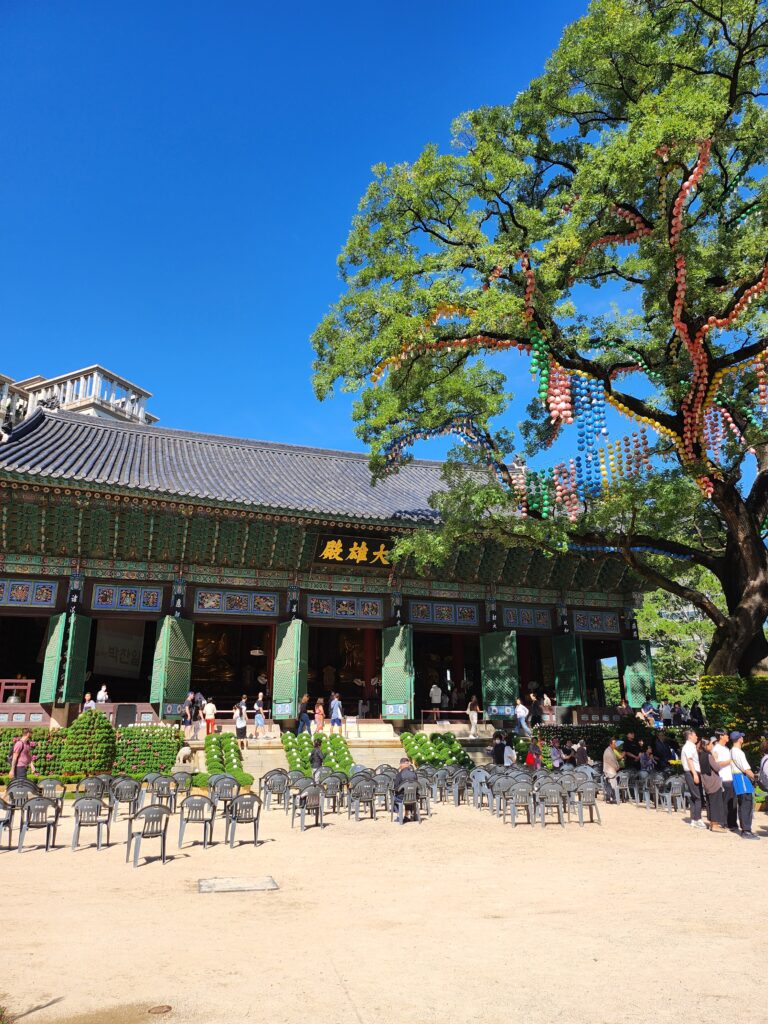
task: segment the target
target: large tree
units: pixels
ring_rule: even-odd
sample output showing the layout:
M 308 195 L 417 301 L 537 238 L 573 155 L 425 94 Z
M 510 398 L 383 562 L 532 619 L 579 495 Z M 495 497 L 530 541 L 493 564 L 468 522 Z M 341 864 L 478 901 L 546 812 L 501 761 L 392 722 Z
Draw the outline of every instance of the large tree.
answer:
M 586 16 L 566 29 L 543 74 L 509 105 L 472 111 L 457 119 L 450 153 L 430 144 L 412 164 L 377 166 L 340 260 L 346 291 L 315 332 L 317 394 L 323 398 L 337 385 L 356 393 L 357 431 L 370 447 L 374 475 L 395 471 L 415 440 L 454 431 L 464 443 L 447 462 L 448 492 L 434 497 L 443 527 L 416 538 L 413 549 L 422 561 L 435 562 L 468 537 L 486 535 L 510 545 L 533 544 L 588 557 L 596 551 L 623 560 L 643 579 L 697 606 L 716 626 L 706 665 L 712 673 L 748 672 L 768 664 L 763 624 L 768 616 L 768 559 L 764 538 L 768 501 L 766 285 L 768 281 L 766 58 L 768 54 L 768 11 L 759 0 L 594 0 Z M 508 389 L 515 349 L 530 357 L 538 397 L 518 410 Z M 539 456 L 563 430 L 573 432 L 573 457 L 540 472 L 527 471 L 519 456 Z M 605 404 L 629 418 L 627 437 L 606 442 Z M 722 586 L 723 603 L 690 583 L 695 566 L 708 570 Z

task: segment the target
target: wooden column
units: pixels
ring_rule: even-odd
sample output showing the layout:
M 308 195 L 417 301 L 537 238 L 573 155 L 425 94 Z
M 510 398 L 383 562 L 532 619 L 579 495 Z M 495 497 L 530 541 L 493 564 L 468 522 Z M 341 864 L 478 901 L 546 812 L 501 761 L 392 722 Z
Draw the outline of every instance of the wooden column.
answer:
M 465 639 L 463 634 L 458 634 L 454 633 L 452 636 L 452 663 L 451 676 L 453 687 L 461 683 L 464 677 L 465 669 Z
M 376 674 L 377 650 L 376 650 L 379 639 L 379 631 L 375 628 L 366 628 L 363 630 L 364 636 L 364 648 L 363 652 L 364 674 L 365 683 L 369 684 L 372 677 Z

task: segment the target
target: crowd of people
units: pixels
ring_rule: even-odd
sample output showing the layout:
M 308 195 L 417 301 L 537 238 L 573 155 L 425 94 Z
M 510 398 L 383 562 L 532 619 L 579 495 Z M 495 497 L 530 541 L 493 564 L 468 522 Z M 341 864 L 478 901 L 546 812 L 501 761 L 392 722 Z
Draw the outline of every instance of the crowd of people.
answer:
M 684 742 L 679 753 L 663 729 L 648 745 L 629 731 L 624 742 L 613 736 L 604 752 L 602 765 L 607 800 L 620 803 L 619 773 L 623 770 L 649 772 L 666 770 L 673 763 L 680 762 L 690 803 L 690 826 L 718 833 L 734 832 L 749 840 L 760 838 L 753 832 L 754 794 L 757 784 L 768 792 L 768 737 L 763 737 L 760 753 L 760 764 L 756 775 L 743 749 L 744 733 L 717 728 L 711 736 L 702 735 L 694 726 L 684 730 Z M 707 810 L 708 823 L 701 820 L 704 806 Z

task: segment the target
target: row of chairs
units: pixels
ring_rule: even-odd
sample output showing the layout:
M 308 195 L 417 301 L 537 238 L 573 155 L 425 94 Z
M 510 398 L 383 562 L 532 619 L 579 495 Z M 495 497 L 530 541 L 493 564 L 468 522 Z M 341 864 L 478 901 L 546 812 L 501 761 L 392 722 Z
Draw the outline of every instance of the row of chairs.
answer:
M 598 773 L 586 766 L 575 770 L 558 770 L 540 769 L 535 771 L 519 766 L 506 767 L 490 765 L 475 767 L 470 773 L 474 807 L 480 808 L 486 807 L 504 823 L 509 815 L 511 824 L 516 826 L 518 817 L 523 814 L 527 823 L 533 825 L 538 819 L 544 827 L 549 817 L 556 817 L 561 827 L 575 815 L 582 827 L 588 812 L 590 822 L 602 823 L 598 803 Z

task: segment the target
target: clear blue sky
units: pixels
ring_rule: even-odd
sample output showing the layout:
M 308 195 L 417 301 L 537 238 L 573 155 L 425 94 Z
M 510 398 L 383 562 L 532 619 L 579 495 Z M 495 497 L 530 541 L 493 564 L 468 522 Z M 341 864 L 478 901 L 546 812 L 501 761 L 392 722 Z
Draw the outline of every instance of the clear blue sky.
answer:
M 150 408 L 169 426 L 273 440 L 358 448 L 344 397 L 319 405 L 312 394 L 310 333 L 341 290 L 335 261 L 374 163 L 413 159 L 428 141 L 447 144 L 451 119 L 466 108 L 509 101 L 539 71 L 566 23 L 584 13 L 586 0 L 478 5 L 452 0 L 394 0 L 388 4 L 296 2 L 276 5 L 242 1 L 173 0 L 106 3 L 102 0 L 3 0 L 0 17 L 0 370 L 18 379 L 37 373 L 51 375 L 99 361 L 155 393 Z

